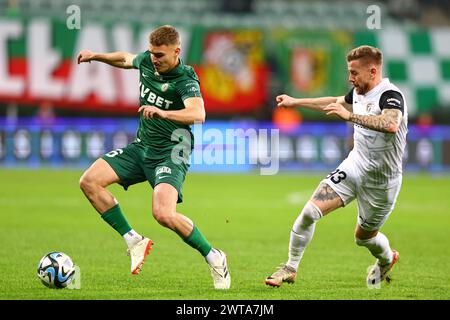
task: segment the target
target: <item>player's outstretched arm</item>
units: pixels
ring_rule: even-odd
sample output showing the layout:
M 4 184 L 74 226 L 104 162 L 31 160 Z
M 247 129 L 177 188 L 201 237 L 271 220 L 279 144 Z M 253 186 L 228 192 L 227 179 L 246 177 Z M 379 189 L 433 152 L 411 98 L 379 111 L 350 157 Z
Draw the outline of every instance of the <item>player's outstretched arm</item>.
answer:
M 332 103 L 338 102 L 344 104 L 349 110 L 351 107 L 351 105 L 346 103 L 344 97 L 330 97 L 308 98 L 294 98 L 285 94 L 283 94 L 276 97 L 277 107 L 281 107 L 292 108 L 296 107 L 301 108 L 305 108 L 309 109 L 323 112 L 325 107 Z
M 87 50 L 81 50 L 77 57 L 78 64 L 85 62 L 97 61 L 101 62 L 106 63 L 112 66 L 125 69 L 129 69 L 133 68 L 133 60 L 137 55 L 122 51 L 107 53 L 98 53 Z
M 192 97 L 184 100 L 184 104 L 185 108 L 180 110 L 163 110 L 158 108 L 154 106 L 150 106 L 144 105 L 139 108 L 138 112 L 143 112 L 143 116 L 145 119 L 152 118 L 166 119 L 178 122 L 185 124 L 190 125 L 197 123 L 204 123 L 206 115 L 204 107 L 204 103 L 202 98 L 198 97 Z

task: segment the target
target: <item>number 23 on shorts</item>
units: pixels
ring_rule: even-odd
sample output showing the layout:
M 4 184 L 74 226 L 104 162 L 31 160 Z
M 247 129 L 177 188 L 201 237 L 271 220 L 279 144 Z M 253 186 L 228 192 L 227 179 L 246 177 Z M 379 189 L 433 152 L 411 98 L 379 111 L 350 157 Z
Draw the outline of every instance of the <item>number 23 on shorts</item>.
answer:
M 339 183 L 347 177 L 347 174 L 343 171 L 339 170 L 341 169 L 336 169 L 336 170 L 330 173 L 326 178 L 329 178 L 334 184 L 338 184 Z

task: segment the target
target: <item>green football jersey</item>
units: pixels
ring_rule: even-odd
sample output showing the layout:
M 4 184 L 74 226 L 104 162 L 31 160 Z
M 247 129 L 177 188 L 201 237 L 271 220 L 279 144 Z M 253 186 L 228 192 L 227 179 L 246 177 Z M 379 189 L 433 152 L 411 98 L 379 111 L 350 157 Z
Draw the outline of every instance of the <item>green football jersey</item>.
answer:
M 177 67 L 168 72 L 163 74 L 159 74 L 151 61 L 151 55 L 148 50 L 136 56 L 133 62 L 133 67 L 139 69 L 140 75 L 139 90 L 140 88 L 140 106 L 145 105 L 154 106 L 164 110 L 179 110 L 185 108 L 183 102 L 186 99 L 192 97 L 201 97 L 199 80 L 195 72 L 191 66 L 185 65 L 181 58 Z M 188 125 L 165 119 L 145 119 L 141 112 L 138 130 L 137 131 L 137 137 L 145 146 L 149 148 L 150 154 L 157 157 L 171 152 L 174 146 L 178 144 L 180 138 L 175 137 L 174 132 L 178 129 L 185 129 L 188 134 L 183 135 L 183 139 L 190 139 L 191 150 L 194 145 L 194 140 L 190 125 Z

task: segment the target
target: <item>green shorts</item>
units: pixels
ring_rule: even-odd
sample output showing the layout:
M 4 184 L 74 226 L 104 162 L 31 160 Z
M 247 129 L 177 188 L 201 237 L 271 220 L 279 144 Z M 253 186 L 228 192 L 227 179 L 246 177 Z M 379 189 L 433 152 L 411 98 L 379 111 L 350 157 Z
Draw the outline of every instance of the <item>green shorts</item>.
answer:
M 173 186 L 178 192 L 178 199 L 177 203 L 181 203 L 183 199 L 182 190 L 182 186 L 189 167 L 188 163 L 175 164 L 171 158 L 171 154 L 155 157 L 148 152 L 146 147 L 136 141 L 123 148 L 114 150 L 106 154 L 102 157 L 112 168 L 116 173 L 120 179 L 119 184 L 123 186 L 126 191 L 129 186 L 138 183 L 148 181 L 153 188 L 160 183 L 167 183 Z

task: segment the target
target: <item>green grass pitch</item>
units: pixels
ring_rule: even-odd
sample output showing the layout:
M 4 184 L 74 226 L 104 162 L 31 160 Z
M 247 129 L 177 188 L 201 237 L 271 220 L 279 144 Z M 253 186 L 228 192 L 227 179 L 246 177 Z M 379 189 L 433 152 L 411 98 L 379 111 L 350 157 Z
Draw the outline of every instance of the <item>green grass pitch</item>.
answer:
M 368 289 L 365 284 L 366 268 L 375 261 L 366 249 L 355 245 L 353 235 L 356 219 L 356 203 L 331 214 L 318 222 L 313 240 L 304 255 L 297 282 L 277 288 L 266 287 L 262 281 L 281 263 L 286 261 L 290 229 L 294 220 L 322 177 L 321 175 L 283 174 L 274 176 L 189 174 L 184 187 L 184 202 L 177 210 L 191 218 L 210 242 L 227 253 L 232 277 L 232 288 L 227 291 L 217 291 L 213 289 L 208 267 L 199 253 L 189 247 L 173 232 L 160 226 L 151 216 L 151 188 L 145 183 L 133 186 L 126 192 L 119 186 L 109 188 L 118 199 L 130 223 L 135 230 L 151 238 L 155 244 L 140 276 L 131 276 L 125 244 L 119 235 L 102 220 L 83 196 L 78 186 L 80 171 L 34 170 L 12 170 L 0 169 L 0 176 L 0 299 L 167 299 L 188 300 L 205 299 L 236 300 L 291 299 L 450 299 L 450 176 L 433 177 L 429 175 L 406 175 L 396 208 L 382 230 L 389 237 L 392 247 L 400 251 L 400 260 L 392 272 L 393 282 L 389 285 L 383 284 L 381 289 Z M 36 267 L 41 257 L 50 251 L 62 251 L 68 254 L 81 269 L 81 290 L 54 290 L 46 288 L 36 278 Z

